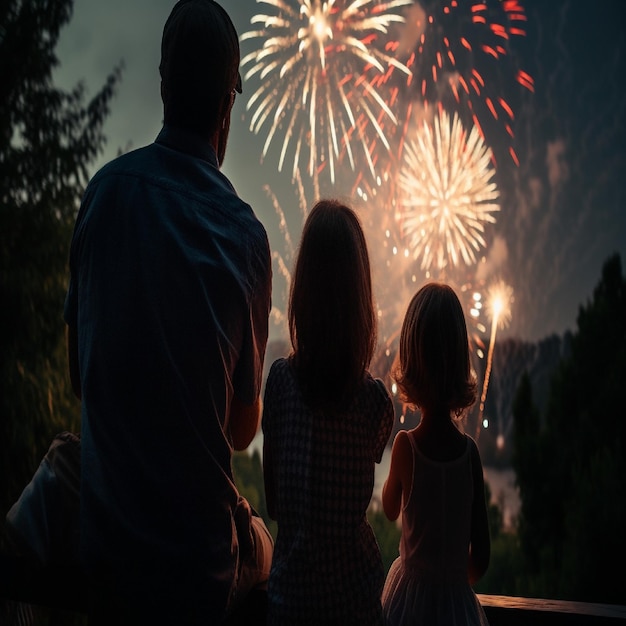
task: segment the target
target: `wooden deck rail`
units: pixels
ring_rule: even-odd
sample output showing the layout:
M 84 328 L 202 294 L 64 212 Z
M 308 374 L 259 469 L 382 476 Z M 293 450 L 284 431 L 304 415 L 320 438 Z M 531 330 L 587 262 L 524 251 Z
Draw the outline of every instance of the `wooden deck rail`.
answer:
M 626 624 L 626 606 L 558 600 L 478 594 L 478 598 L 485 610 L 490 626 L 601 626 L 613 624 Z
M 626 626 L 626 605 L 616 605 L 547 599 L 478 594 L 479 600 L 485 609 L 490 626 L 600 626 L 621 624 Z M 34 570 L 21 559 L 0 553 L 0 600 L 12 600 L 84 613 L 86 592 L 82 588 L 85 581 L 73 571 L 57 569 L 52 570 Z M 262 615 L 261 601 L 257 599 L 254 610 L 261 618 L 255 622 L 262 625 Z

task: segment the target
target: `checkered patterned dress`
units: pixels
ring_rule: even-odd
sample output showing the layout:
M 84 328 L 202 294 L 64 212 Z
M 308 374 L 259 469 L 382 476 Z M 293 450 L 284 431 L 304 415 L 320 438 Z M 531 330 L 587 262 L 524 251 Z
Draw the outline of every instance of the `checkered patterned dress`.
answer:
M 310 409 L 303 403 L 294 371 L 286 359 L 279 359 L 272 366 L 266 385 L 262 426 L 265 440 L 271 451 L 278 532 L 268 588 L 269 624 L 358 624 L 362 626 L 383 624 L 380 599 L 385 576 L 379 548 L 366 516 L 374 485 L 374 466 L 380 461 L 391 432 L 394 416 L 392 401 L 382 382 L 367 375 L 348 409 L 337 415 Z

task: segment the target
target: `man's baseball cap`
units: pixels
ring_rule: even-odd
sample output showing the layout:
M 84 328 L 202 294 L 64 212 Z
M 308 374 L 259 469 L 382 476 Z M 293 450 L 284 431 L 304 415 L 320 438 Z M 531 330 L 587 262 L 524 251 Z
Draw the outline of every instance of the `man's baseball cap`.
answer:
M 162 80 L 171 90 L 199 93 L 218 90 L 218 97 L 233 91 L 242 92 L 241 76 L 239 72 L 240 51 L 237 33 L 229 16 L 222 6 L 213 0 L 179 0 L 173 8 L 164 26 L 161 49 L 161 62 L 159 68 Z

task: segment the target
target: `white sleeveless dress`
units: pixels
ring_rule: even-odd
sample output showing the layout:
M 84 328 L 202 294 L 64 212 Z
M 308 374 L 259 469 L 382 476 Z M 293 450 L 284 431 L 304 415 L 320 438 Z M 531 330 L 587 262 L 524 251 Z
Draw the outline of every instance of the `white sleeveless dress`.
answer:
M 449 462 L 438 462 L 428 459 L 419 451 L 413 436 L 409 434 L 414 460 L 414 474 L 412 491 L 402 511 L 402 532 L 398 557 L 389 569 L 382 597 L 384 616 L 388 625 L 465 626 L 488 626 L 488 621 L 475 593 L 468 581 L 468 559 L 473 488 L 471 461 L 471 447 L 477 445 L 467 434 L 465 452 L 458 458 Z

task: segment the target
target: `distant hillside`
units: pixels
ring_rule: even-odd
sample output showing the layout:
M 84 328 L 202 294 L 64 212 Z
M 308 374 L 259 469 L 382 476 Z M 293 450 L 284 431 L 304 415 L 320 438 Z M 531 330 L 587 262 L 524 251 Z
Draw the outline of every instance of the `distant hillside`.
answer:
M 522 341 L 515 339 L 504 339 L 495 343 L 492 369 L 487 392 L 484 415 L 489 420 L 490 426 L 488 430 L 482 429 L 479 438 L 479 444 L 485 463 L 491 465 L 509 464 L 513 424 L 512 405 L 522 375 L 526 370 L 531 381 L 534 403 L 543 415 L 549 398 L 551 378 L 560 361 L 569 355 L 572 334 L 567 334 L 562 337 L 553 335 L 535 343 Z M 486 362 L 475 358 L 475 367 L 479 377 L 479 390 L 482 390 Z M 468 421 L 472 422 L 475 433 L 478 411 L 476 407 Z M 496 443 L 498 435 L 504 436 L 504 448 L 498 450 Z

